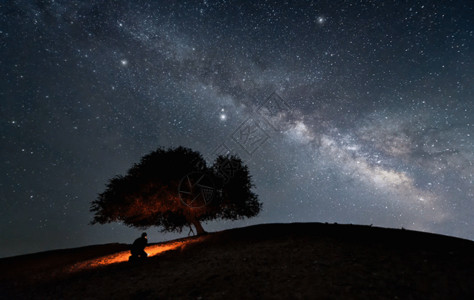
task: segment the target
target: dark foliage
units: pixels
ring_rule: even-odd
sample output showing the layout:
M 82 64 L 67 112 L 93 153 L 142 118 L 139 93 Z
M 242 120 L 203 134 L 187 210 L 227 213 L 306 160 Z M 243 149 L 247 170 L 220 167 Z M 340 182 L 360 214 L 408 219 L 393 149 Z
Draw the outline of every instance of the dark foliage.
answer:
M 261 205 L 256 194 L 251 191 L 253 186 L 248 169 L 237 156 L 219 156 L 211 167 L 207 167 L 205 161 L 199 153 L 187 148 L 179 147 L 165 150 L 161 148 L 143 157 L 140 162 L 132 167 L 125 176 L 116 176 L 108 182 L 106 190 L 98 196 L 96 200 L 92 201 L 91 210 L 94 214 L 92 224 L 115 222 L 122 222 L 128 226 L 143 228 L 154 226 L 162 227 L 162 231 L 180 231 L 186 226 L 194 225 L 198 233 L 205 233 L 200 222 L 217 219 L 228 219 L 233 220 L 256 216 L 261 211 Z M 196 205 L 197 201 L 193 202 L 194 197 L 201 197 L 200 191 L 196 192 L 197 186 L 193 186 L 192 180 L 198 181 L 207 188 L 206 201 Z M 186 192 L 190 192 L 188 203 Z

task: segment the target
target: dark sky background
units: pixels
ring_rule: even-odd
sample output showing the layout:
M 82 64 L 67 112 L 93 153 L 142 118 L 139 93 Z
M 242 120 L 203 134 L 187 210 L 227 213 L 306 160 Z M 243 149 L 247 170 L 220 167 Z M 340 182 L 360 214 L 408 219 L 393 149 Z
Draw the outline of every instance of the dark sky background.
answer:
M 249 167 L 264 209 L 258 217 L 240 222 L 213 222 L 203 225 L 209 231 L 268 222 L 338 222 L 420 230 L 474 239 L 474 104 L 473 1 L 102 1 L 3 1 L 0 6 L 0 257 L 60 248 L 115 242 L 130 243 L 142 232 L 117 223 L 91 226 L 90 204 L 113 175 L 123 174 L 144 155 L 160 146 L 171 147 L 182 145 L 197 150 L 210 159 L 226 151 L 239 155 Z M 151 243 L 186 235 L 187 229 L 181 234 L 160 234 L 156 228 L 149 228 L 148 232 Z

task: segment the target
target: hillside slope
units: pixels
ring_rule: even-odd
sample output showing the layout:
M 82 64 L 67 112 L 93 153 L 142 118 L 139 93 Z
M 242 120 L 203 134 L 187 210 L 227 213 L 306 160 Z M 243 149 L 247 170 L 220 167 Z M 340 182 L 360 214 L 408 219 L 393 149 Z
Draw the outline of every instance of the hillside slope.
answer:
M 293 298 L 356 299 L 474 299 L 474 242 L 446 236 L 410 231 L 363 226 L 311 223 L 295 223 L 291 224 L 265 224 L 213 233 L 202 237 L 178 240 L 152 246 L 147 251 L 155 251 L 156 255 L 142 263 L 132 264 L 127 262 L 115 263 L 118 257 L 126 258 L 128 252 L 119 252 L 127 245 L 101 246 L 109 249 L 117 246 L 117 253 L 111 261 L 101 254 L 96 258 L 79 258 L 83 253 L 78 250 L 70 250 L 70 261 L 77 265 L 81 259 L 90 261 L 79 268 L 63 268 L 55 264 L 39 276 L 18 267 L 23 257 L 4 259 L 0 260 L 0 269 L 5 270 L 1 278 L 2 298 L 73 299 L 94 298 L 105 299 L 222 299 L 262 298 L 283 299 Z M 37 254 L 36 266 L 41 265 L 43 255 Z

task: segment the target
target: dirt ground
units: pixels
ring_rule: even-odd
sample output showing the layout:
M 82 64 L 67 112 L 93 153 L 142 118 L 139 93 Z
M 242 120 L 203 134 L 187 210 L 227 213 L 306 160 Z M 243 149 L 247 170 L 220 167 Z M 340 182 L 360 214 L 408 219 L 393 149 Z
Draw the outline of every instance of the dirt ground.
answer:
M 31 271 L 14 258 L 8 261 L 0 260 L 0 266 L 3 270 L 0 297 L 7 299 L 119 299 L 320 299 L 474 299 L 474 242 L 445 236 L 409 231 L 362 226 L 310 223 L 290 224 L 266 224 L 212 233 L 203 237 L 172 241 L 176 246 L 138 263 L 121 262 L 110 264 L 95 265 L 72 272 L 70 266 L 85 260 L 84 252 L 70 250 L 69 263 L 52 263 L 51 267 L 44 266 L 46 261 L 38 255 L 28 263 L 44 268 L 40 276 Z M 103 256 L 123 250 L 126 245 L 115 244 L 103 247 L 102 252 L 90 248 L 88 259 L 104 261 Z M 54 262 L 54 255 L 48 255 L 48 261 Z M 90 258 L 95 250 L 96 258 Z

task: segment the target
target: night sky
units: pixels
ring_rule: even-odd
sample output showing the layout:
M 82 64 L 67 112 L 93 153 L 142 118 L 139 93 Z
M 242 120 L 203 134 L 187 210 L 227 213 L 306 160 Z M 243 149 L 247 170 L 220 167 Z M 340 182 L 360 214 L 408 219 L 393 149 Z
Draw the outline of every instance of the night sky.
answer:
M 228 152 L 239 155 L 249 167 L 264 209 L 258 217 L 238 222 L 214 221 L 203 226 L 210 231 L 261 223 L 286 222 L 337 222 L 419 230 L 474 239 L 474 28 L 473 1 L 105 1 L 3 1 L 0 6 L 0 257 L 53 249 L 114 242 L 131 243 L 142 231 L 116 223 L 91 226 L 90 202 L 104 189 L 109 178 L 125 172 L 144 155 L 159 147 L 185 146 L 201 152 L 208 160 Z M 148 228 L 150 243 L 188 235 L 187 228 L 180 234 L 162 234 L 155 228 Z

